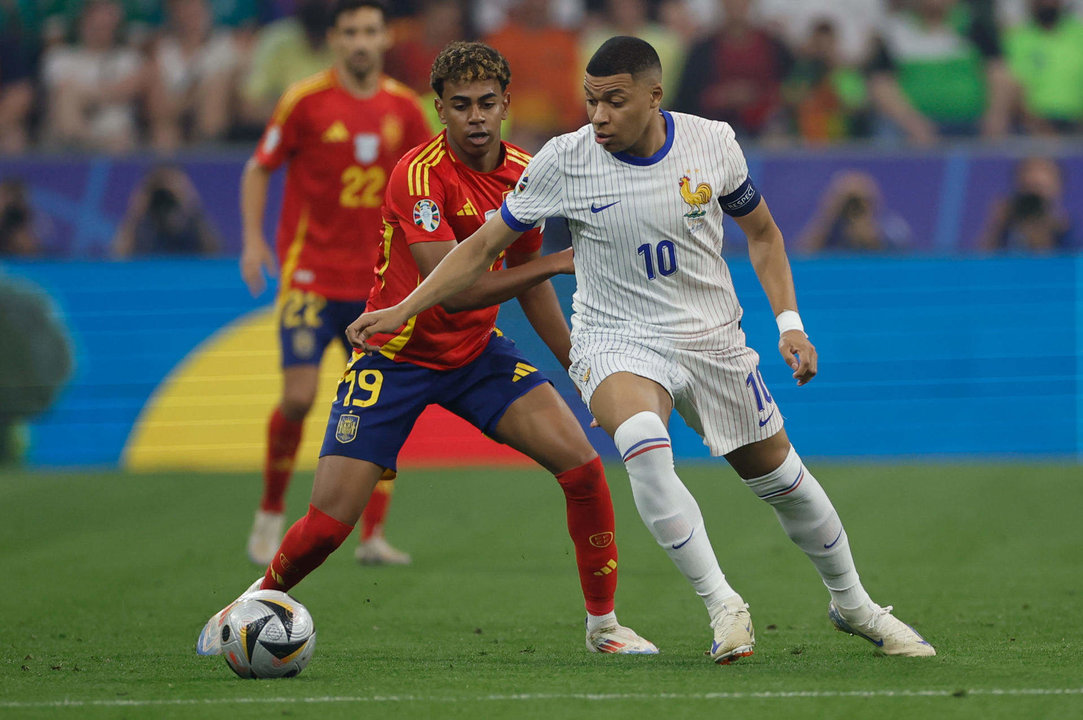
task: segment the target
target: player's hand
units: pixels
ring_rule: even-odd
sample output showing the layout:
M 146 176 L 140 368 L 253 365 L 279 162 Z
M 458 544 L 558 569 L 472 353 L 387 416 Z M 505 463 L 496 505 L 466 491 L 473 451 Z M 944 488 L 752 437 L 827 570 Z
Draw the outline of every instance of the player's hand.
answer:
M 408 318 L 404 318 L 396 305 L 388 308 L 363 313 L 347 327 L 346 334 L 348 340 L 354 348 L 370 353 L 379 351 L 379 346 L 368 344 L 368 339 L 377 334 L 395 332 L 404 325 Z
M 575 274 L 574 253 L 573 248 L 569 248 L 553 254 L 550 256 L 555 264 L 555 267 L 558 274 Z
M 804 333 L 798 330 L 787 330 L 779 339 L 779 351 L 789 367 L 794 370 L 793 375 L 799 386 L 808 383 L 817 373 L 817 356 L 815 348 Z
M 278 274 L 275 256 L 268 244 L 264 240 L 244 244 L 240 260 L 241 275 L 253 297 L 260 295 L 266 287 L 265 271 L 272 277 Z

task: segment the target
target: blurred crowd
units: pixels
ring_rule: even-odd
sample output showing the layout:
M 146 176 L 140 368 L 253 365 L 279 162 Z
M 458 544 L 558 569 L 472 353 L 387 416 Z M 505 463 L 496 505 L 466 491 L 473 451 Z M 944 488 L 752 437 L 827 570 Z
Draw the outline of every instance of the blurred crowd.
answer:
M 665 69 L 668 107 L 730 122 L 743 138 L 765 142 L 819 144 L 860 138 L 927 146 L 947 137 L 999 138 L 1014 134 L 1075 134 L 1083 130 L 1083 3 L 1079 0 L 411 0 L 390 2 L 396 44 L 387 59 L 386 72 L 426 95 L 431 60 L 448 41 L 479 37 L 507 55 L 513 71 L 513 138 L 531 150 L 552 135 L 585 123 L 579 87 L 586 58 L 610 34 L 633 34 L 657 47 Z M 254 141 L 285 87 L 331 63 L 325 40 L 328 0 L 0 0 L 0 155 L 31 149 L 120 153 L 149 148 L 166 154 L 199 144 Z
M 438 51 L 457 38 L 480 38 L 505 53 L 512 67 L 512 115 L 504 136 L 529 150 L 586 122 L 581 86 L 585 61 L 605 39 L 616 34 L 636 35 L 653 43 L 664 65 L 665 107 L 730 122 L 744 143 L 766 147 L 818 146 L 855 141 L 897 148 L 929 147 L 963 138 L 994 142 L 1010 136 L 1083 136 L 1083 0 L 390 0 L 389 6 L 395 43 L 385 60 L 385 71 L 423 95 L 422 107 L 432 110 L 429 68 Z M 253 147 L 285 88 L 333 63 L 326 41 L 330 0 L 0 0 L 0 156 L 151 153 L 159 158 L 134 189 L 107 252 L 112 256 L 229 252 L 191 180 L 172 158 L 196 147 Z M 971 249 L 1075 250 L 1083 241 L 1073 229 L 1064 173 L 1054 154 L 1024 158 L 986 211 L 983 226 L 961 229 Z M 891 208 L 875 175 L 851 169 L 825 178 L 815 211 L 792 237 L 801 251 L 898 251 L 914 248 L 914 218 Z M 32 190 L 20 177 L 0 172 L 0 257 L 77 253 L 56 240 L 48 215 L 35 211 Z

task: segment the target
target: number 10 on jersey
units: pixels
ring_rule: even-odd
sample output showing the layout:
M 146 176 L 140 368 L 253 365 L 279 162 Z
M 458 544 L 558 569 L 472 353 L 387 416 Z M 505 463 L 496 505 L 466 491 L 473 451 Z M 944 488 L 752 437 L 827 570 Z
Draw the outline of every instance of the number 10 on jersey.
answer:
M 677 271 L 677 262 L 674 243 L 669 240 L 662 240 L 653 246 L 649 243 L 644 243 L 637 248 L 637 253 L 643 257 L 647 279 L 653 281 L 656 277 L 656 273 L 666 277 Z

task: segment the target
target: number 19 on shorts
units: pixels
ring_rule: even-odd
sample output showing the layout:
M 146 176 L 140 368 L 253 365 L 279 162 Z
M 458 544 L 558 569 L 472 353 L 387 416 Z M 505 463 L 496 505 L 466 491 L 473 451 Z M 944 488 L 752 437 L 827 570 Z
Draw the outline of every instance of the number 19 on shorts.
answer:
M 669 240 L 663 240 L 654 245 L 646 242 L 637 248 L 637 252 L 643 259 L 647 280 L 654 280 L 657 275 L 668 276 L 677 271 L 677 261 L 674 243 Z

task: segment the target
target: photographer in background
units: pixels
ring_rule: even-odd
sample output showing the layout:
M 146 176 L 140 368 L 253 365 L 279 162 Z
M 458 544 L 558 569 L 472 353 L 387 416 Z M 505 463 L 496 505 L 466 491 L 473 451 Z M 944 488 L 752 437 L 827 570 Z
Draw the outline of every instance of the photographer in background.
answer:
M 1028 157 L 1019 161 L 1014 174 L 1014 190 L 1010 196 L 996 200 L 991 207 L 979 245 L 986 250 L 1023 250 L 1033 252 L 1049 252 L 1072 249 L 1076 246 L 1071 220 L 1063 205 L 1063 176 L 1060 166 L 1052 159 L 1044 157 Z
M 41 243 L 34 226 L 34 214 L 29 199 L 26 187 L 22 181 L 15 179 L 6 179 L 0 182 L 0 256 L 15 257 L 34 257 L 41 254 Z
M 195 187 L 183 170 L 176 166 L 162 165 L 152 169 L 133 193 L 127 213 L 118 230 L 113 243 L 113 257 L 126 258 L 136 255 L 154 255 L 213 254 L 219 249 L 221 242 L 217 232 L 206 215 Z
M 798 241 L 798 247 L 802 252 L 841 251 L 884 252 L 909 249 L 912 234 L 909 226 L 900 215 L 884 207 L 881 192 L 875 179 L 865 172 L 848 171 L 836 174 L 822 196 L 816 213 L 803 230 Z

